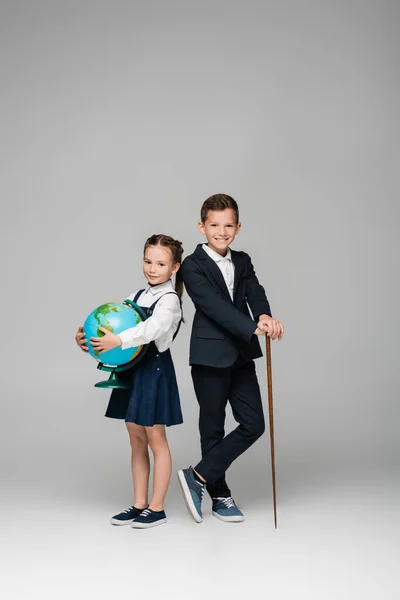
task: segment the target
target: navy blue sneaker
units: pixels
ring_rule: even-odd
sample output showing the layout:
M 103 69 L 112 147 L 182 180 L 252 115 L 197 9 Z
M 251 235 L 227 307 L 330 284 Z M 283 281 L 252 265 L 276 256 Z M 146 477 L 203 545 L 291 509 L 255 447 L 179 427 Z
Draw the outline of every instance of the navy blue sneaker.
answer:
M 232 497 L 220 497 L 216 498 L 213 498 L 212 514 L 216 517 L 223 521 L 228 522 L 239 522 L 244 521 L 244 516 L 243 514 L 236 505 Z
M 139 516 L 138 516 L 132 521 L 131 526 L 133 528 L 137 528 L 142 529 L 154 527 L 163 524 L 167 522 L 166 514 L 164 510 L 160 511 L 154 511 L 148 508 L 142 511 Z
M 130 525 L 134 518 L 138 517 L 144 509 L 143 508 L 139 509 L 132 506 L 126 510 L 118 514 L 113 516 L 110 521 L 112 525 Z
M 203 484 L 197 481 L 194 475 L 192 467 L 178 471 L 178 477 L 187 507 L 190 513 L 198 524 L 202 521 L 202 510 L 201 506 L 204 493 L 206 486 Z

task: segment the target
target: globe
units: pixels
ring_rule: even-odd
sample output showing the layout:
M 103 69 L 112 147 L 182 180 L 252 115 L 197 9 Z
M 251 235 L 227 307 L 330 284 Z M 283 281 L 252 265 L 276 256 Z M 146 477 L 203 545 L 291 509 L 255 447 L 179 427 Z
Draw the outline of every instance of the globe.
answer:
M 143 351 L 143 346 L 132 347 L 124 350 L 118 347 L 108 351 L 100 353 L 94 350 L 90 342 L 90 337 L 101 337 L 105 334 L 98 329 L 101 327 L 105 328 L 116 335 L 126 329 L 134 327 L 146 318 L 145 313 L 133 302 L 128 300 L 123 303 L 106 303 L 93 310 L 86 319 L 83 326 L 83 330 L 88 343 L 88 350 L 90 355 L 100 363 L 113 367 L 130 364 L 137 361 L 141 352 Z

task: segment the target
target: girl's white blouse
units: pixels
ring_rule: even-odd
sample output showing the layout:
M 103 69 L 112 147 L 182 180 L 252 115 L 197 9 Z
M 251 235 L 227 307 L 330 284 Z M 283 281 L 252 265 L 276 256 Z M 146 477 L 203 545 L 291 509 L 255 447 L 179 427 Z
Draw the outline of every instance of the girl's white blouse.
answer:
M 152 306 L 157 299 L 164 295 L 157 303 L 151 316 L 147 320 L 140 322 L 137 326 L 125 330 L 118 334 L 122 341 L 122 349 L 143 345 L 154 341 L 159 351 L 163 352 L 169 348 L 172 342 L 174 334 L 182 317 L 181 307 L 179 299 L 176 294 L 164 294 L 175 291 L 171 281 L 171 280 L 156 286 L 148 286 L 135 302 L 146 309 Z M 133 300 L 137 292 L 135 292 L 128 297 L 129 300 Z

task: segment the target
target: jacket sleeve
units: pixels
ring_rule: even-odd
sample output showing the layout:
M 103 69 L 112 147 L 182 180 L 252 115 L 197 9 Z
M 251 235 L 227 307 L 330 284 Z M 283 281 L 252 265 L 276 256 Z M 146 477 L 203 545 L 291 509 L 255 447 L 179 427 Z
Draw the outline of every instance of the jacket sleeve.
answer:
M 181 274 L 187 291 L 195 306 L 218 325 L 236 337 L 248 342 L 251 340 L 257 325 L 251 318 L 238 310 L 229 300 L 224 298 L 218 293 L 202 271 L 194 261 L 190 261 L 186 258 L 181 267 Z
M 250 307 L 255 320 L 258 321 L 259 316 L 262 314 L 266 314 L 272 316 L 270 307 L 264 288 L 259 282 L 254 270 L 250 257 L 246 255 L 248 262 L 246 266 L 246 274 L 245 287 L 246 299 Z

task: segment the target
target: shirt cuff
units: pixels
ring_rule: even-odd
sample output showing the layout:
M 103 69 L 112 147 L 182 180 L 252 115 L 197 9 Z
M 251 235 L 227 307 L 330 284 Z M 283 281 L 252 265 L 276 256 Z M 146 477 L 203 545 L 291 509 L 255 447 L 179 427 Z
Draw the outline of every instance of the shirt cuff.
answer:
M 132 335 L 134 328 L 120 332 L 118 335 L 122 342 L 122 345 L 119 347 L 123 350 L 132 347 L 136 345 L 135 340 L 132 340 Z

